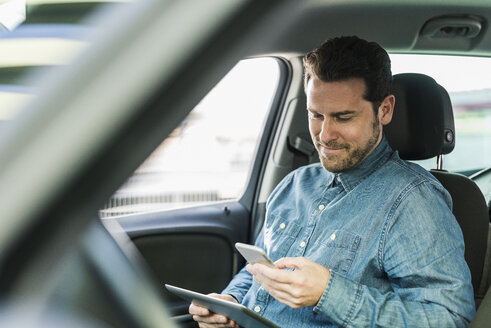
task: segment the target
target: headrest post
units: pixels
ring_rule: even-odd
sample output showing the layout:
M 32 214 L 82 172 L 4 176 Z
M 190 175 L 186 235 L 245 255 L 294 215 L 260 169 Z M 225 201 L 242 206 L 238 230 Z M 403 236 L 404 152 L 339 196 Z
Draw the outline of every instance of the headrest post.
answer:
M 436 169 L 438 170 L 442 170 L 443 168 L 443 154 L 441 154 L 437 156 L 437 165 Z

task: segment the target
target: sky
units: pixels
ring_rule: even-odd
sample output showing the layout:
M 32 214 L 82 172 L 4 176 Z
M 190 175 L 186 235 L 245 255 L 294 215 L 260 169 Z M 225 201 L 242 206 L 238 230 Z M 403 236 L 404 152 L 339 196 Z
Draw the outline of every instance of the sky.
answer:
M 491 58 L 481 57 L 446 56 L 424 55 L 391 55 L 392 67 L 392 73 L 394 74 L 406 72 L 423 73 L 433 77 L 438 83 L 446 88 L 448 92 L 454 92 L 487 89 L 491 89 Z

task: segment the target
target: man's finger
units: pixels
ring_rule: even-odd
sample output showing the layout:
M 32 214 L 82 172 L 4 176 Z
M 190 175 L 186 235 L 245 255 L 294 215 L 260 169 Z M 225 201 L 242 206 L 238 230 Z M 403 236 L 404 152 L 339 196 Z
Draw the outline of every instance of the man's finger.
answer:
M 225 324 L 229 322 L 229 319 L 226 317 L 222 315 L 216 314 L 212 314 L 208 316 L 205 316 L 193 315 L 193 318 L 195 321 L 207 323 L 218 323 Z
M 299 308 L 302 304 L 302 299 L 299 299 L 297 295 L 292 294 L 293 290 L 291 285 L 283 284 L 269 285 L 268 282 L 263 282 L 262 286 L 268 293 L 278 301 L 284 304 L 293 308 Z
M 206 308 L 198 305 L 194 303 L 191 303 L 189 307 L 189 313 L 193 315 L 206 316 L 210 315 L 211 314 L 209 310 Z
M 301 269 L 305 264 L 304 258 L 285 257 L 287 258 L 282 258 L 275 262 L 275 265 L 280 269 L 288 268 L 293 269 Z
M 286 295 L 290 294 L 292 282 L 295 278 L 293 272 L 289 271 L 282 272 L 279 270 L 273 270 L 279 272 L 272 272 L 273 277 L 268 276 L 269 270 L 264 275 L 261 270 L 257 270 L 254 278 L 266 291 L 276 298 L 273 292 L 280 292 Z
M 293 282 L 292 271 L 287 271 L 271 268 L 265 265 L 261 264 L 254 264 L 249 266 L 248 267 L 248 271 L 256 277 L 254 278 L 258 278 L 262 277 L 271 281 L 274 281 L 278 283 L 285 284 L 289 284 Z
M 236 328 L 238 327 L 236 324 L 232 323 L 222 324 L 214 323 L 210 323 L 198 322 L 198 326 L 201 328 Z
M 236 323 L 225 316 L 211 312 L 210 310 L 193 302 L 189 307 L 189 314 L 193 315 L 193 319 L 199 323 L 199 326 L 204 328 L 209 327 L 217 328 L 224 327 L 239 327 Z M 213 293 L 207 295 L 221 299 L 231 302 L 237 303 L 237 300 L 233 296 L 229 295 L 225 295 Z
M 272 269 L 263 265 L 251 265 L 248 269 L 254 276 L 254 278 L 261 286 L 277 300 L 291 307 L 295 308 L 313 305 L 317 303 L 326 287 L 330 277 L 330 271 L 321 265 L 304 258 L 285 258 L 276 262 L 277 269 Z M 279 268 L 286 268 L 295 269 L 294 271 L 288 270 L 282 270 Z

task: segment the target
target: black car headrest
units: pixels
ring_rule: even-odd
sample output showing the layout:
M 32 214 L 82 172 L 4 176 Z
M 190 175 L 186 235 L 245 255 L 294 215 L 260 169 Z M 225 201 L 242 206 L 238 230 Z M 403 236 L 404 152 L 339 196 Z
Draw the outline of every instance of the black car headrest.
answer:
M 393 93 L 395 97 L 395 107 L 391 123 L 384 127 L 384 132 L 392 148 L 399 151 L 400 157 L 407 160 L 418 160 L 431 158 L 443 154 L 451 153 L 455 145 L 455 132 L 452 107 L 448 92 L 433 79 L 423 74 L 411 73 L 393 75 Z

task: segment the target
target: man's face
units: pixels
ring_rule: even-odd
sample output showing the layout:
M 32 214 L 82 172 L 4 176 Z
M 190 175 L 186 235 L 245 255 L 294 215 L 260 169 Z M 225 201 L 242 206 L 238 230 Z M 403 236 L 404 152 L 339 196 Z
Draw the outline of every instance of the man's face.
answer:
M 362 98 L 365 91 L 365 83 L 363 79 L 355 78 L 339 82 L 324 82 L 314 76 L 307 84 L 307 107 L 309 118 L 309 128 L 313 142 L 318 152 L 322 164 L 325 169 L 335 173 L 345 171 L 355 167 L 361 162 L 376 148 L 382 137 L 382 125 L 389 122 L 392 115 L 393 101 L 393 96 L 387 96 L 392 98 L 392 105 L 388 122 L 383 109 L 379 110 L 379 114 L 375 115 L 371 102 Z M 387 97 L 380 107 L 385 109 Z

